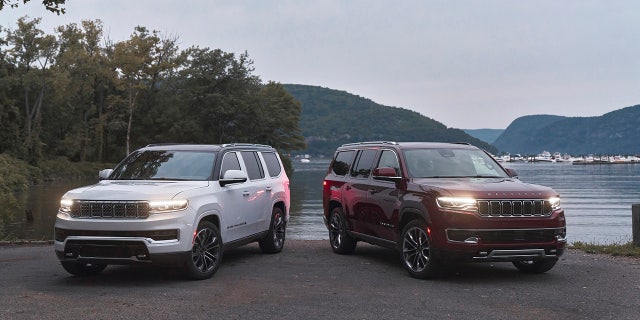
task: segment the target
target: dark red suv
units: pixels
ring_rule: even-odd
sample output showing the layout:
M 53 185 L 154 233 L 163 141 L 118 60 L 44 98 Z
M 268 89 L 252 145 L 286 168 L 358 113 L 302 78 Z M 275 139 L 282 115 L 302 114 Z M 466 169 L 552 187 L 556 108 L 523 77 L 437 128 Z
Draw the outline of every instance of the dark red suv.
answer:
M 428 278 L 435 275 L 440 262 L 447 260 L 464 261 L 509 261 L 523 272 L 542 273 L 551 269 L 563 253 L 566 242 L 566 224 L 558 193 L 551 188 L 520 182 L 513 170 L 505 169 L 483 150 L 468 144 L 413 142 L 364 142 L 344 145 L 337 149 L 323 183 L 324 220 L 329 232 L 331 246 L 334 252 L 344 255 L 353 252 L 358 240 L 395 249 L 400 252 L 403 265 L 413 277 Z

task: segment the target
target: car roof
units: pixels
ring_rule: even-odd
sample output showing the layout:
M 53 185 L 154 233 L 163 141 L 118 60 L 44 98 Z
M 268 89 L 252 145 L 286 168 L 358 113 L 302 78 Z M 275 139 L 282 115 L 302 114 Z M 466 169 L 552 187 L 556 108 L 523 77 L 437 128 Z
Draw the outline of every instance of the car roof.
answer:
M 271 146 L 259 144 L 236 143 L 224 144 L 181 144 L 166 143 L 162 144 L 151 144 L 139 150 L 169 150 L 192 151 L 219 151 L 225 149 L 233 149 L 256 150 L 265 150 L 274 151 L 275 149 Z
M 339 150 L 347 149 L 351 149 L 371 147 L 392 147 L 400 149 L 408 149 L 431 148 L 448 148 L 471 149 L 476 149 L 478 148 L 468 143 L 464 143 L 430 142 L 403 142 L 381 141 L 368 141 L 366 142 L 361 142 L 345 144 L 338 148 Z

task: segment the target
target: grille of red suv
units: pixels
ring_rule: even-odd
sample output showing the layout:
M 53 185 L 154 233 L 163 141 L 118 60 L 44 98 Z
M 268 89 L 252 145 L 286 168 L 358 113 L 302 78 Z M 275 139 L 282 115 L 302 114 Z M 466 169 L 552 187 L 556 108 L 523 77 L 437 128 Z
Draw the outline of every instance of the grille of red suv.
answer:
M 511 217 L 534 216 L 550 216 L 552 212 L 552 207 L 550 202 L 543 199 L 525 199 L 521 200 L 478 200 L 477 203 L 479 215 L 487 217 Z
M 149 207 L 148 202 L 140 201 L 76 201 L 73 205 L 70 213 L 73 218 L 90 218 L 113 219 L 143 219 L 149 217 Z

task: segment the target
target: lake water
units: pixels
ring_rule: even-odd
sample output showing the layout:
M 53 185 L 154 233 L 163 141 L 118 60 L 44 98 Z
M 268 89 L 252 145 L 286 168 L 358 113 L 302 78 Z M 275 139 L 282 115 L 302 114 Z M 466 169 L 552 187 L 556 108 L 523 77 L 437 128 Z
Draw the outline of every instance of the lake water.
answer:
M 600 243 L 627 242 L 632 240 L 631 215 L 631 204 L 640 204 L 640 164 L 592 165 L 583 166 L 559 163 L 508 163 L 504 166 L 515 169 L 522 181 L 550 186 L 560 193 L 567 220 L 567 230 L 569 242 L 579 241 Z M 313 159 L 310 163 L 294 163 L 295 172 L 291 180 L 291 191 L 292 201 L 291 216 L 286 236 L 290 239 L 321 240 L 328 239 L 328 233 L 322 221 L 322 180 L 328 166 L 328 159 L 320 160 Z M 32 187 L 29 193 L 21 196 L 22 205 L 10 220 L 2 223 L 0 233 L 9 238 L 32 239 L 52 239 L 54 223 L 60 197 L 69 189 L 94 182 L 80 181 L 42 185 Z M 32 211 L 34 219 L 30 222 L 27 221 L 25 211 Z

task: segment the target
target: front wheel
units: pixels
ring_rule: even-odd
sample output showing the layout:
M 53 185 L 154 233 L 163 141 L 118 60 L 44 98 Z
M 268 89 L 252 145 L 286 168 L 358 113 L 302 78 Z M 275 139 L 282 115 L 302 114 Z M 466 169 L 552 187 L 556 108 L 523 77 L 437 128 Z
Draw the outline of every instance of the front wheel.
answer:
M 283 211 L 279 207 L 274 207 L 272 211 L 271 223 L 268 231 L 264 238 L 259 241 L 259 246 L 262 252 L 267 253 L 277 253 L 281 252 L 284 246 L 285 240 L 286 227 L 286 223 Z
M 198 280 L 210 278 L 219 268 L 222 258 L 223 253 L 220 233 L 216 225 L 208 221 L 202 221 L 199 225 L 193 239 L 193 244 L 191 252 L 188 256 L 185 263 L 185 270 L 188 277 L 195 280 Z
M 61 264 L 66 271 L 71 274 L 77 276 L 90 276 L 95 275 L 103 271 L 107 266 L 103 264 L 95 264 L 78 262 L 68 261 L 61 261 Z
M 403 229 L 401 237 L 401 257 L 403 265 L 412 277 L 423 279 L 430 278 L 436 275 L 437 267 L 436 262 L 432 256 L 432 249 L 430 237 L 427 233 L 427 228 L 425 223 L 419 220 L 415 220 L 408 223 Z
M 556 265 L 557 259 L 549 259 L 545 260 L 536 260 L 516 261 L 512 262 L 516 268 L 522 272 L 527 273 L 544 273 L 550 270 Z

